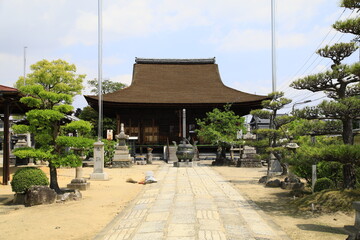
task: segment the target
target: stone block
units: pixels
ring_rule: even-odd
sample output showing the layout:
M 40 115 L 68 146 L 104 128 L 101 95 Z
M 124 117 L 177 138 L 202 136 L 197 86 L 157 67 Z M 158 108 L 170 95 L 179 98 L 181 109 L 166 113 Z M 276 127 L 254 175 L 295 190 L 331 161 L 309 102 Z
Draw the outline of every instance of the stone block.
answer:
M 45 204 L 51 204 L 55 202 L 56 198 L 57 195 L 55 191 L 46 186 L 33 186 L 26 191 L 25 196 L 25 206 L 31 206 Z
M 82 178 L 76 178 L 72 180 L 71 183 L 67 185 L 67 188 L 81 190 L 85 190 L 89 189 L 90 185 L 91 184 L 87 182 L 86 179 Z
M 174 162 L 173 165 L 175 167 L 194 167 L 192 166 L 196 165 L 196 163 L 190 162 Z
M 130 168 L 133 164 L 133 160 L 131 159 L 132 160 L 124 161 L 112 161 L 112 167 L 115 168 Z

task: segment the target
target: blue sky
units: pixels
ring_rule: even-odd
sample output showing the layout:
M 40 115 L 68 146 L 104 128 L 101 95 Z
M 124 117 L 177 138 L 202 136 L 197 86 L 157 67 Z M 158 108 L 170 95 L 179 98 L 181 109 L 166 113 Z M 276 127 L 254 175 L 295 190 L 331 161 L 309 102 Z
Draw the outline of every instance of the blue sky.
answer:
M 264 95 L 271 93 L 271 0 L 265 0 L 139 0 L 103 0 L 103 77 L 115 81 L 119 81 L 130 84 L 135 57 L 154 58 L 201 58 L 216 57 L 222 79 L 226 85 L 242 91 Z M 80 74 L 87 74 L 87 80 L 97 78 L 97 0 L 0 0 L 0 84 L 11 86 L 23 74 L 24 56 L 24 46 L 27 46 L 27 74 L 31 65 L 42 59 L 52 60 L 61 58 L 76 65 Z M 353 36 L 331 30 L 331 24 L 340 18 L 355 17 L 358 13 L 340 8 L 338 0 L 276 0 L 277 76 L 277 89 L 284 92 L 295 102 L 311 99 L 318 103 L 323 95 L 290 89 L 288 85 L 292 80 L 327 69 L 331 61 L 318 57 L 314 53 L 318 47 L 341 41 L 349 41 Z M 74 107 L 85 107 L 87 102 L 79 95 L 74 103 Z M 358 52 L 347 60 L 352 63 L 358 60 Z M 90 89 L 85 87 L 84 94 L 89 93 Z M 291 111 L 291 106 L 284 110 Z

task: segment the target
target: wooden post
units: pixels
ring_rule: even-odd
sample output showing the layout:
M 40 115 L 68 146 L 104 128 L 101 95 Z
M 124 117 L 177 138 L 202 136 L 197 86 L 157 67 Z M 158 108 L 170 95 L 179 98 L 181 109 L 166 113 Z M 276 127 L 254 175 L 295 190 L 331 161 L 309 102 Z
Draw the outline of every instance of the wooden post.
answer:
M 9 118 L 10 112 L 9 108 L 10 103 L 5 101 L 4 106 L 4 140 L 3 159 L 3 179 L 2 183 L 3 185 L 7 185 L 10 179 L 10 171 L 9 167 L 10 161 L 9 162 L 10 152 L 10 136 L 9 127 L 10 129 Z
M 120 132 L 120 114 L 118 113 L 116 113 L 116 134 L 119 134 Z

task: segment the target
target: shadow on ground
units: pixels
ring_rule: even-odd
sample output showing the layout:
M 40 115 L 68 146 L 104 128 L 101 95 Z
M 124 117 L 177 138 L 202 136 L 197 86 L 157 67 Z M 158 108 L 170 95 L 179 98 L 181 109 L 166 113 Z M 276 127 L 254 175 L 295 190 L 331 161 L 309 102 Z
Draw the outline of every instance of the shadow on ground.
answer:
M 314 224 L 297 224 L 297 227 L 302 230 L 309 231 L 314 231 L 327 233 L 338 234 L 346 234 L 346 233 L 343 228 L 335 227 L 331 227 L 322 225 Z

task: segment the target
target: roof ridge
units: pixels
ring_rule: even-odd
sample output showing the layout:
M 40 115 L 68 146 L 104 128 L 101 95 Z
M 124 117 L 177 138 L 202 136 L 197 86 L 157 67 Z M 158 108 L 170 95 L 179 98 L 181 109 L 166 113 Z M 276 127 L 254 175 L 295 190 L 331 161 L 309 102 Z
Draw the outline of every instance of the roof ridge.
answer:
M 166 58 L 162 59 L 158 58 L 140 58 L 136 57 L 135 59 L 135 63 L 140 64 L 215 64 L 215 57 L 211 58 L 204 58 L 188 59 Z

